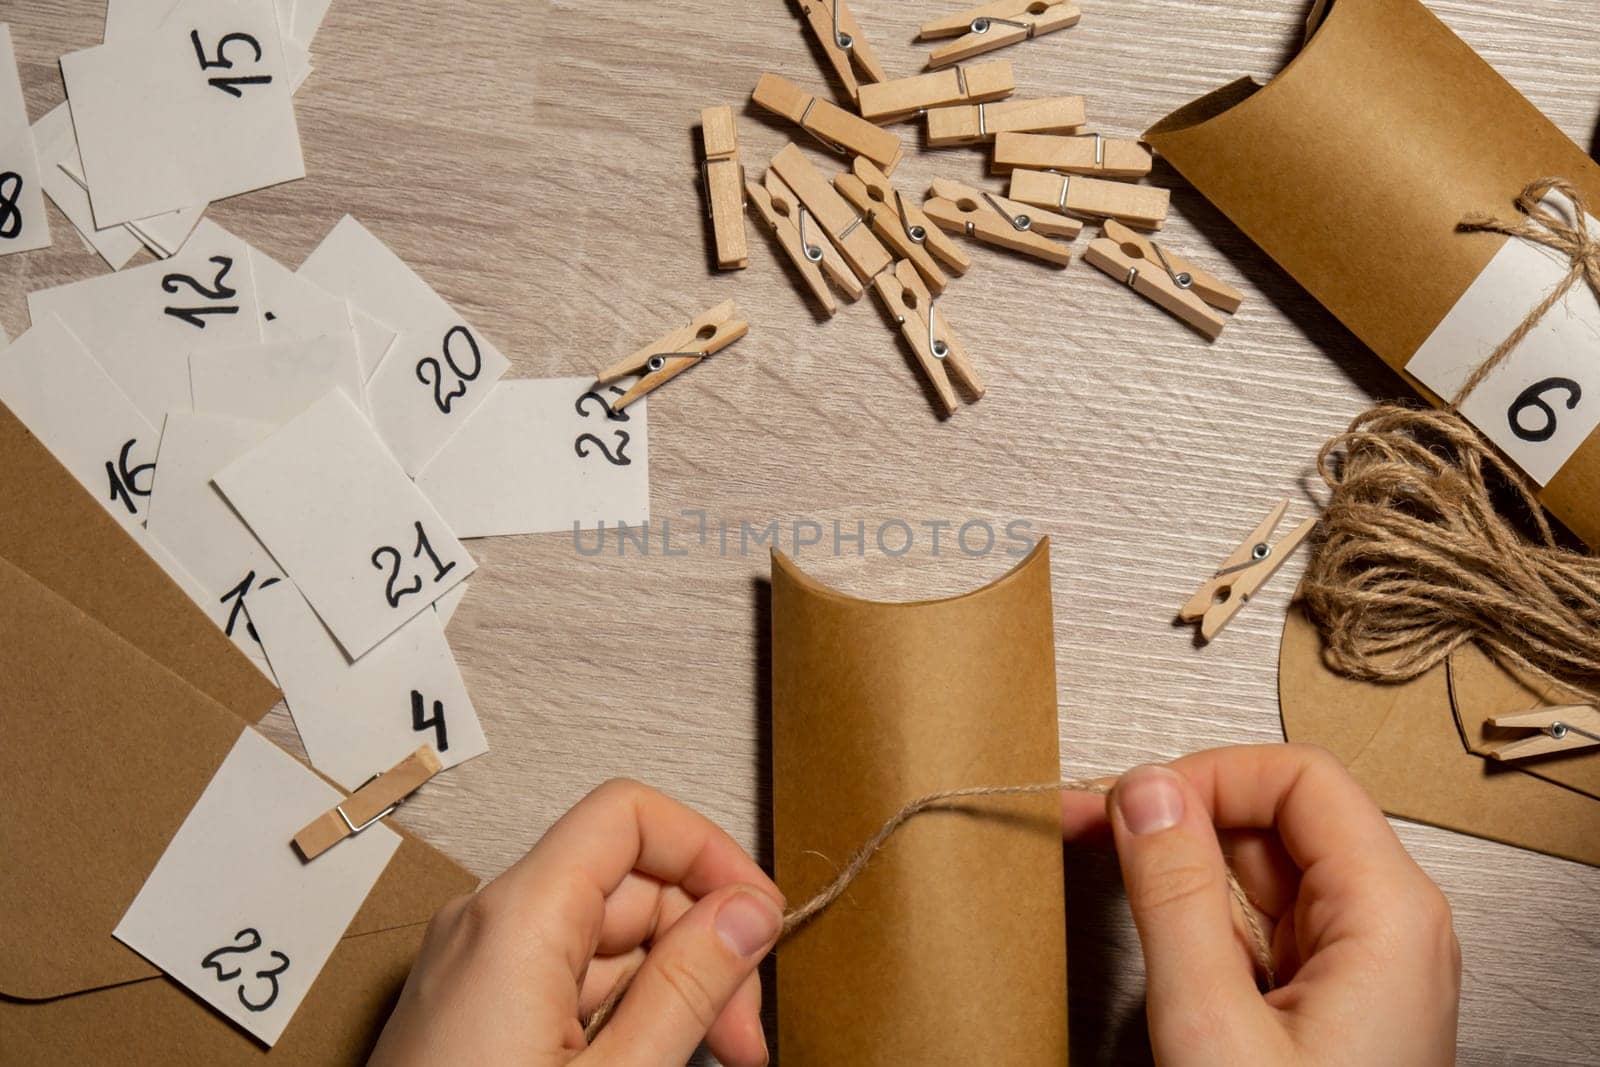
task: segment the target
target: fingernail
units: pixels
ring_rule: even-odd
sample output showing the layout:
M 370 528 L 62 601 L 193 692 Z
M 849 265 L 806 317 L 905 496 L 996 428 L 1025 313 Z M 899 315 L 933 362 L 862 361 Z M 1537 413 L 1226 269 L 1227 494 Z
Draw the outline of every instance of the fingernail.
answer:
M 749 957 L 761 952 L 778 934 L 781 916 L 774 904 L 764 896 L 756 893 L 741 892 L 732 896 L 721 905 L 715 917 L 714 925 L 720 938 L 739 957 Z
M 1184 811 L 1184 798 L 1176 773 L 1164 767 L 1146 766 L 1134 769 L 1123 776 L 1115 790 L 1116 804 L 1128 829 L 1136 835 L 1146 835 L 1169 829 L 1181 821 Z

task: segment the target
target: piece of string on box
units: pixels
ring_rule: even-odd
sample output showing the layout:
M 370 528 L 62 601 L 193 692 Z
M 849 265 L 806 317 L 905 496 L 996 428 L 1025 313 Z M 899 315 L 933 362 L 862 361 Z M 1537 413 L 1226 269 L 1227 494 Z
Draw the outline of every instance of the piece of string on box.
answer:
M 1476 641 L 1501 663 L 1568 687 L 1588 701 L 1600 701 L 1600 558 L 1565 547 L 1546 515 L 1535 484 L 1459 413 L 1459 406 L 1581 281 L 1600 295 L 1600 240 L 1588 231 L 1588 206 L 1576 186 L 1562 178 L 1543 178 L 1528 185 L 1517 199 L 1519 218 L 1468 215 L 1457 231 L 1496 233 L 1553 249 L 1571 262 L 1563 278 L 1470 375 L 1445 410 L 1425 410 L 1398 404 L 1378 404 L 1321 449 L 1317 469 L 1332 491 L 1302 586 L 1307 611 L 1325 638 L 1325 656 L 1334 670 L 1365 681 L 1401 683 L 1428 673 L 1468 641 Z M 1543 201 L 1556 192 L 1572 203 L 1573 220 Z
M 1038 784 L 966 787 L 928 793 L 907 803 L 889 817 L 871 837 L 853 853 L 848 862 L 824 888 L 784 914 L 777 945 L 781 943 L 839 900 L 896 832 L 917 815 L 971 799 L 1031 795 L 1058 792 L 1082 792 L 1104 795 L 1110 793 L 1111 785 L 1103 779 L 1066 779 L 1056 782 Z M 1269 989 L 1276 983 L 1269 940 L 1254 907 L 1234 873 L 1230 869 L 1225 873 L 1230 893 L 1240 912 L 1254 963 Z M 609 1020 L 637 971 L 618 982 L 585 1023 L 585 1038 L 592 1042 Z

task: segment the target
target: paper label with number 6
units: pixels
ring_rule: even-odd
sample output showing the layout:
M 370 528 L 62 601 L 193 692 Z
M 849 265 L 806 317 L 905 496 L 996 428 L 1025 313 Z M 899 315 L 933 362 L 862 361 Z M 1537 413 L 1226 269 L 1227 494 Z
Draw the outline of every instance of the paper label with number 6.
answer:
M 1462 404 L 1461 413 L 1541 486 L 1548 484 L 1600 423 L 1600 302 L 1592 289 L 1581 279 Z M 1448 401 L 1471 373 L 1563 279 L 1571 265 L 1563 255 L 1523 239 L 1509 238 L 1407 364 L 1406 371 Z M 1572 220 L 1572 207 L 1559 197 L 1546 198 L 1544 205 Z M 1590 234 L 1600 234 L 1600 221 L 1586 217 Z

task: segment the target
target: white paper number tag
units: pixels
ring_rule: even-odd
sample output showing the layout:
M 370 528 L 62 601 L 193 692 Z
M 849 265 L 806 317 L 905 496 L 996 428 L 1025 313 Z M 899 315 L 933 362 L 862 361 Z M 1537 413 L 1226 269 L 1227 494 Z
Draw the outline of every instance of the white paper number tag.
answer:
M 9 25 L 0 22 L 0 255 L 33 250 L 48 246 L 51 242 L 40 182 L 40 169 L 16 66 Z
M 35 325 L 0 354 L 0 398 L 111 514 L 127 526 L 142 524 L 155 475 L 158 433 L 72 334 L 58 320 L 48 317 L 35 320 Z
M 363 377 L 354 333 L 347 328 L 343 333 L 308 339 L 273 342 L 191 356 L 193 401 L 195 412 L 229 416 L 280 425 L 301 412 L 333 388 L 338 388 L 360 406 L 364 403 Z
M 1581 280 L 1461 405 L 1460 412 L 1540 485 L 1547 484 L 1600 423 L 1600 313 L 1600 304 L 1592 288 Z M 1570 266 L 1562 255 L 1531 242 L 1510 237 L 1407 364 L 1406 370 L 1438 395 L 1450 400 L 1472 372 L 1560 282 Z M 1573 209 L 1563 200 L 1549 197 L 1544 204 L 1571 219 Z M 1588 216 L 1589 233 L 1600 234 L 1600 221 Z
M 312 862 L 303 862 L 290 844 L 295 832 L 342 801 L 341 794 L 253 730 L 245 729 L 188 815 L 115 930 L 113 935 L 269 1047 L 279 1038 L 400 843 L 400 837 L 381 823 L 347 839 Z
M 236 347 L 260 341 L 260 319 L 248 250 L 243 242 L 208 220 L 201 223 L 184 249 L 173 259 L 29 294 L 28 305 L 35 322 L 56 315 L 82 342 L 154 425 L 159 425 L 169 410 L 190 410 L 189 353 L 196 351 Z
M 107 226 L 221 199 L 305 176 L 292 100 L 291 77 L 271 0 L 183 0 L 158 29 L 60 57 L 97 225 Z
M 592 528 L 599 521 L 641 523 L 649 518 L 649 482 L 647 400 L 640 400 L 619 413 L 610 406 L 622 390 L 595 386 L 590 378 L 501 381 L 476 414 L 424 469 L 416 480 L 460 538 Z
M 368 383 L 368 400 L 376 427 L 407 473 L 414 476 L 480 405 L 509 366 L 507 359 L 401 260 L 353 218 L 346 216 L 302 265 L 299 273 L 332 293 L 345 297 L 397 331 L 399 336 Z
M 424 743 L 432 746 L 447 769 L 487 751 L 487 742 L 444 634 L 443 622 L 434 610 L 421 611 L 359 661 L 351 663 L 293 583 L 286 582 L 256 591 L 249 600 L 249 614 L 267 654 L 312 765 L 349 790 L 359 788 L 372 774 L 386 771 Z
M 85 239 L 113 270 L 120 270 L 142 247 L 138 238 L 122 224 L 96 230 L 87 192 L 63 167 L 78 167 L 77 146 L 67 105 L 63 102 L 36 122 L 33 131 L 40 167 L 40 180 L 43 190 Z
M 336 389 L 215 477 L 216 484 L 316 610 L 350 658 L 356 660 L 470 574 L 476 565 L 435 509 L 398 466 L 353 402 Z

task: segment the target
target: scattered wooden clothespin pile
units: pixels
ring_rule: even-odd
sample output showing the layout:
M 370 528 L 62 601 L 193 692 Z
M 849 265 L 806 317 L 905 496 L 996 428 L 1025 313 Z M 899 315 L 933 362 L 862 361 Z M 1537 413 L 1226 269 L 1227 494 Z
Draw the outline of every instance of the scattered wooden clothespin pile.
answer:
M 1168 190 L 1137 183 L 1153 169 L 1152 151 L 1139 141 L 1088 131 L 1083 96 L 1018 100 L 1012 59 L 978 57 L 1076 25 L 1081 15 L 1073 0 L 999 0 L 924 22 L 917 39 L 938 42 L 928 57 L 924 74 L 890 79 L 846 0 L 799 0 L 802 17 L 855 110 L 849 111 L 776 73 L 762 73 L 751 95 L 756 106 L 795 125 L 841 161 L 840 173 L 825 173 L 793 142 L 777 153 L 759 179 L 743 170 L 730 108 L 708 108 L 703 114 L 703 176 L 719 268 L 746 267 L 743 220 L 732 208 L 741 197 L 766 226 L 824 317 L 838 312 L 837 294 L 853 302 L 871 285 L 921 367 L 942 414 L 956 412 L 958 390 L 977 400 L 985 387 L 936 301 L 972 263 L 956 238 L 966 238 L 1061 268 L 1071 263 L 1071 243 L 1089 219 L 1105 227 L 1086 252 L 1087 260 L 1211 338 L 1215 338 L 1242 294 L 1134 230 L 1159 231 L 1170 207 Z M 930 147 L 989 146 L 993 173 L 1008 177 L 1003 192 L 938 179 L 916 200 L 890 180 L 904 153 L 901 138 L 885 126 L 925 117 Z M 679 372 L 670 361 L 632 387 L 652 389 Z M 605 373 L 641 373 L 636 360 Z

